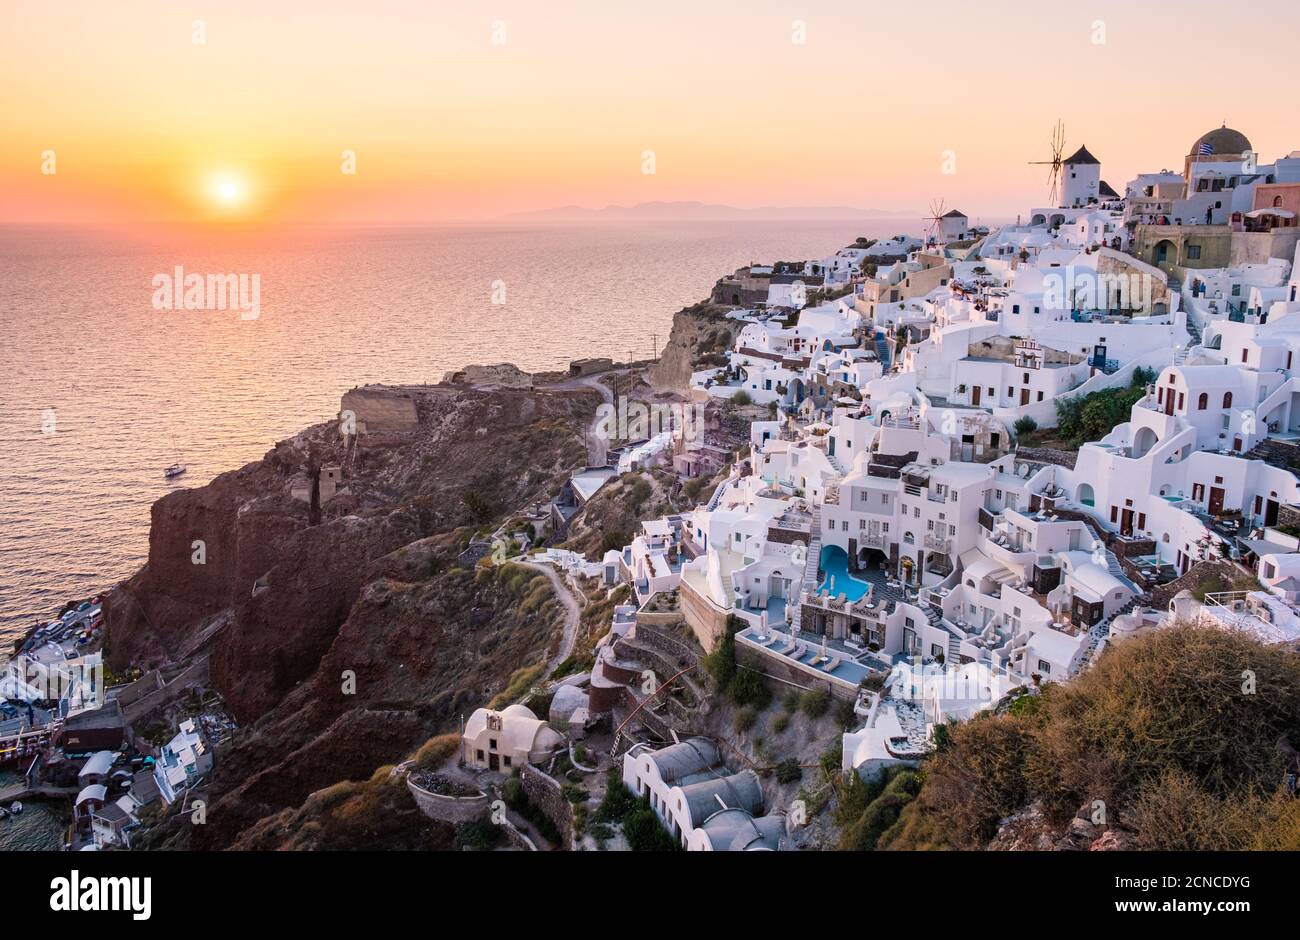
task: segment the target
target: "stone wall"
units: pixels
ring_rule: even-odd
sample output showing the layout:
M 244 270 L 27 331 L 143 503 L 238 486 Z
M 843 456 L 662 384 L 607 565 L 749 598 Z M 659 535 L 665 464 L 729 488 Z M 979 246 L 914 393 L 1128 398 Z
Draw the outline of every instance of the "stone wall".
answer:
M 805 669 L 786 657 L 779 657 L 762 653 L 742 643 L 736 643 L 737 664 L 760 673 L 783 686 L 795 687 L 801 690 L 825 690 L 836 700 L 856 701 L 857 687 L 819 677 L 810 669 Z
M 471 821 L 478 818 L 487 812 L 491 803 L 491 797 L 485 793 L 469 797 L 456 797 L 433 793 L 415 784 L 408 775 L 406 783 L 418 807 L 425 815 L 434 820 L 454 825 Z
M 1188 572 L 1175 580 L 1159 586 L 1151 591 L 1151 606 L 1158 610 L 1167 610 L 1169 603 L 1177 593 L 1185 589 L 1193 591 L 1205 581 L 1218 576 L 1226 586 L 1221 590 L 1233 590 L 1231 584 L 1253 579 L 1254 575 L 1238 564 L 1224 559 L 1211 559 L 1194 564 Z
M 339 412 L 351 412 L 355 417 L 355 425 L 359 434 L 384 434 L 399 433 L 415 429 L 419 425 L 414 396 L 408 392 L 381 386 L 367 386 L 351 390 L 343 395 Z
M 679 589 L 679 602 L 686 621 L 691 628 L 700 646 L 707 652 L 714 648 L 727 627 L 727 612 L 718 608 L 706 598 L 700 595 L 683 579 Z
M 573 840 L 573 806 L 563 794 L 562 785 L 556 780 L 535 766 L 531 765 L 521 768 L 520 779 L 524 791 L 531 803 L 538 808 L 555 824 L 561 835 L 561 848 L 567 850 L 572 848 Z
M 698 661 L 702 652 L 657 624 L 644 622 L 643 615 L 638 614 L 637 622 L 634 632 L 634 638 L 638 644 L 653 649 L 685 666 L 689 662 Z M 674 622 L 682 620 L 678 616 Z
M 124 718 L 129 723 L 133 723 L 174 701 L 186 690 L 206 685 L 209 679 L 208 660 L 206 656 L 185 670 L 164 686 L 131 701 L 123 709 Z
M 1052 464 L 1073 469 L 1078 456 L 1077 451 L 1066 451 L 1047 448 L 1018 447 L 1016 451 L 1017 456 L 1029 460 Z

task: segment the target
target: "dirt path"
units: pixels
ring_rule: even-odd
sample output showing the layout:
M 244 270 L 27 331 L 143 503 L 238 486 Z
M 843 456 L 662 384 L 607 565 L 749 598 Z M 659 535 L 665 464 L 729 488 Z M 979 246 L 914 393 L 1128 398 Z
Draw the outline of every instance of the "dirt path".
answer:
M 571 380 L 546 387 L 553 389 L 567 389 L 590 388 L 599 392 L 605 404 L 614 404 L 614 392 L 600 379 L 613 376 L 617 379 L 626 370 L 614 370 Z M 609 442 L 603 438 L 599 432 L 602 424 L 607 423 L 599 409 L 585 435 L 587 444 L 589 465 L 595 466 L 603 464 L 604 456 L 608 449 Z
M 519 560 L 517 563 L 539 572 L 548 578 L 557 597 L 565 609 L 565 622 L 559 648 L 547 663 L 544 676 L 548 676 L 565 660 L 572 654 L 576 639 L 581 611 L 581 607 L 569 587 L 560 575 L 552 566 Z

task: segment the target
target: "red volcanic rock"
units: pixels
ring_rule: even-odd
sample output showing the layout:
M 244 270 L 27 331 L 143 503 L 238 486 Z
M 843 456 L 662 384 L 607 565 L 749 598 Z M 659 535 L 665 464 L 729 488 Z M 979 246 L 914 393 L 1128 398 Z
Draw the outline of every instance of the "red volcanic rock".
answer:
M 215 479 L 209 486 L 169 494 L 153 506 L 149 562 L 113 593 L 105 614 L 112 667 L 177 665 L 206 654 L 213 685 L 245 731 L 219 752 L 208 824 L 193 839 L 204 847 L 224 847 L 264 817 L 298 805 L 310 792 L 341 780 L 367 778 L 376 766 L 396 760 L 504 687 L 513 671 L 544 656 L 559 623 L 554 601 L 521 612 L 521 579 L 460 567 L 456 560 L 469 527 L 487 526 L 534 501 L 549 498 L 586 459 L 585 433 L 600 398 L 584 389 L 558 393 L 433 387 L 410 389 L 419 419 L 418 427 L 346 448 L 333 424 L 319 425 L 277 445 L 263 460 Z M 315 511 L 290 490 L 322 466 L 341 466 L 343 490 Z M 206 565 L 191 563 L 195 539 L 205 542 Z M 344 672 L 355 676 L 355 690 L 344 693 Z

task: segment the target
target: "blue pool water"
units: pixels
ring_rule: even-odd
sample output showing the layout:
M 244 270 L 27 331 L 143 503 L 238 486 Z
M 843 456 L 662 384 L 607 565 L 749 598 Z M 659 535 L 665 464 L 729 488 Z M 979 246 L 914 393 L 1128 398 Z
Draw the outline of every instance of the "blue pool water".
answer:
M 849 601 L 857 601 L 869 590 L 869 584 L 851 576 L 848 571 L 848 561 L 846 553 L 837 546 L 829 545 L 823 547 L 820 558 L 820 565 L 826 577 L 818 589 L 827 589 L 833 597 L 843 592 Z

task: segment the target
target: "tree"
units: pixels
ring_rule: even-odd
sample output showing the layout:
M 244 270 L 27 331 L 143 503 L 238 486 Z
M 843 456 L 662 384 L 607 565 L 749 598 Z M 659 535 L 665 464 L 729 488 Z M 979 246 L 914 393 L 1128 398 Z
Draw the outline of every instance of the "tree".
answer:
M 640 807 L 627 815 L 623 822 L 623 832 L 632 851 L 675 851 L 681 848 L 663 826 L 658 817 L 644 800 Z
M 1032 433 L 1038 429 L 1037 421 L 1032 417 L 1028 415 L 1024 415 L 1015 422 L 1013 427 L 1015 432 L 1018 436 L 1024 436 Z

